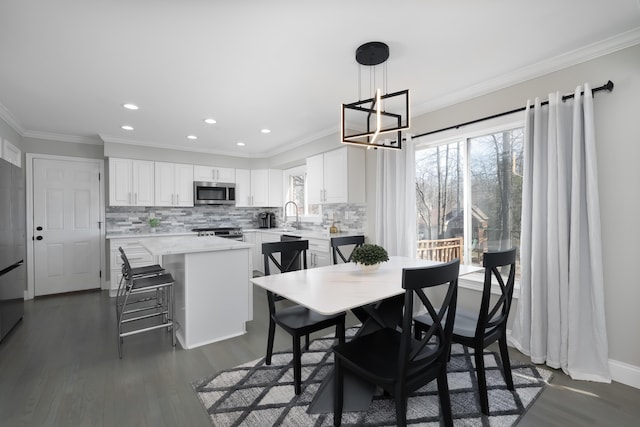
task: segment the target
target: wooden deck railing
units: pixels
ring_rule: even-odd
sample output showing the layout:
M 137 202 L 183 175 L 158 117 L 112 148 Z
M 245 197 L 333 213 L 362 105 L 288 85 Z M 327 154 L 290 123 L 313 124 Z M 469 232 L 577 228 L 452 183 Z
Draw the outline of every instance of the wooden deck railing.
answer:
M 461 264 L 463 261 L 463 237 L 458 237 L 456 238 L 429 240 L 418 240 L 417 251 L 417 257 L 421 259 L 427 259 L 436 261 L 447 262 L 459 257 Z

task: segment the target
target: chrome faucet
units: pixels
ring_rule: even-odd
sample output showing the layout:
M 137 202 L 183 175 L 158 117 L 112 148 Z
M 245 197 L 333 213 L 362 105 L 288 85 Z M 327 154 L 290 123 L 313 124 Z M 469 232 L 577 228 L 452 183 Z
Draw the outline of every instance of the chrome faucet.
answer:
M 293 204 L 295 208 L 296 218 L 295 228 L 298 230 L 302 229 L 301 228 L 298 211 L 298 207 L 296 203 L 293 201 L 289 201 L 285 203 L 283 211 L 283 222 L 287 223 L 287 216 L 286 211 L 287 207 L 289 204 Z

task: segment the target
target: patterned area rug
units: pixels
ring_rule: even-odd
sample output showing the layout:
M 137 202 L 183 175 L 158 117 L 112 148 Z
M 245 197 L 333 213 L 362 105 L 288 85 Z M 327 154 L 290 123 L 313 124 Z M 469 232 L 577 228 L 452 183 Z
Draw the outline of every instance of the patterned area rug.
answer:
M 330 338 L 322 338 L 312 341 L 309 351 L 302 353 L 302 395 L 296 396 L 293 390 L 293 373 L 290 352 L 273 354 L 271 366 L 264 365 L 264 358 L 222 372 L 196 382 L 193 387 L 209 415 L 212 425 L 217 427 L 228 426 L 333 426 L 333 414 L 308 414 L 307 409 L 325 375 L 331 370 L 333 363 L 332 347 L 334 340 Z M 477 382 L 474 370 L 473 353 L 465 347 L 456 344 L 452 348 L 448 377 L 455 426 L 512 426 L 517 422 L 540 394 L 552 376 L 552 372 L 532 366 L 511 362 L 515 391 L 508 390 L 498 367 L 499 359 L 495 353 L 485 352 L 484 357 L 487 374 L 491 417 L 481 413 L 477 397 Z M 411 395 L 408 402 L 407 419 L 409 425 L 439 426 L 439 405 L 436 380 Z M 393 399 L 377 391 L 367 412 L 344 412 L 342 425 L 373 426 L 395 426 L 395 405 Z M 352 336 L 358 328 L 347 330 L 347 336 Z

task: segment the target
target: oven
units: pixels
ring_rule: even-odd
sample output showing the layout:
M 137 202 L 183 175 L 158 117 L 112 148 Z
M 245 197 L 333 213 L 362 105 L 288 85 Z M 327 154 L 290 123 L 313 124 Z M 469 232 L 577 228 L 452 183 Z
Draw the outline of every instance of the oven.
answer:
M 194 183 L 194 205 L 235 205 L 235 183 L 219 183 L 196 181 Z
M 224 238 L 239 241 L 243 241 L 242 229 L 237 227 L 206 227 L 202 228 L 191 229 L 194 232 L 198 232 L 197 236 L 201 237 L 212 236 Z

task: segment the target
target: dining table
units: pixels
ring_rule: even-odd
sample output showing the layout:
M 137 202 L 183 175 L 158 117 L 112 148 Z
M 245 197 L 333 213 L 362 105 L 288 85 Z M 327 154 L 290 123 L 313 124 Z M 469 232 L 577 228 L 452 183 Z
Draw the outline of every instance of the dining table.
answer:
M 403 296 L 405 291 L 402 287 L 402 270 L 409 268 L 421 268 L 441 264 L 442 262 L 398 256 L 391 256 L 387 262 L 383 262 L 376 271 L 364 271 L 354 263 L 344 263 L 252 278 L 251 283 L 284 297 L 288 300 L 321 314 L 330 315 L 350 310 L 363 322 L 356 335 L 367 334 L 384 327 L 397 327 L 402 317 Z M 366 410 L 370 403 L 374 390 L 374 386 L 353 376 L 346 376 L 344 385 L 345 390 L 344 411 L 357 411 Z M 333 374 L 328 373 L 309 406 L 309 413 L 327 413 L 333 411 Z M 459 276 L 481 271 L 483 267 L 460 264 Z

